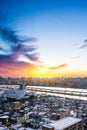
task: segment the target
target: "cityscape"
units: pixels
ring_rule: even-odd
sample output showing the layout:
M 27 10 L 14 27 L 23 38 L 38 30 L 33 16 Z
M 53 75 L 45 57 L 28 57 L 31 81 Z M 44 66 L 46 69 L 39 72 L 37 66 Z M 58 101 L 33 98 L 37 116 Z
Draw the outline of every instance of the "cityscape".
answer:
M 87 1 L 85 0 L 0 0 L 0 130 L 87 130 L 87 59 Z
M 3 130 L 86 130 L 87 128 L 87 87 L 86 89 L 87 78 L 66 78 L 62 77 L 62 78 L 58 77 L 54 78 L 43 78 L 35 77 L 23 78 L 25 77 L 19 78 L 9 78 L 11 77 L 6 78 L 0 77 L 0 125 L 0 129 Z M 75 87 L 76 82 L 78 84 L 79 81 L 80 86 Z M 56 86 L 52 84 L 56 83 Z M 67 86 L 68 83 L 71 86 Z

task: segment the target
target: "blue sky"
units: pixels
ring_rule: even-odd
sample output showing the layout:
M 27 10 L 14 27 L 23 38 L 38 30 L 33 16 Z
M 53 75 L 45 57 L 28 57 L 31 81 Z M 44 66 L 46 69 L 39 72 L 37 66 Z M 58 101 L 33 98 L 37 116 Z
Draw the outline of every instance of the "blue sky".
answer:
M 36 43 L 38 47 L 38 51 L 40 60 L 42 61 L 44 66 L 50 67 L 51 66 L 59 66 L 62 64 L 66 64 L 67 67 L 65 67 L 59 70 L 59 72 L 61 71 L 69 73 L 73 73 L 77 75 L 77 73 L 84 73 L 80 75 L 82 75 L 87 76 L 87 68 L 86 70 L 87 62 L 86 58 L 87 56 L 87 41 L 85 41 L 87 38 L 87 25 L 86 27 L 87 21 L 87 1 L 85 0 L 18 0 L 0 0 L 0 5 L 1 15 L 5 16 L 7 20 L 3 22 L 5 23 L 4 24 L 11 27 L 12 28 L 17 30 L 17 33 L 28 37 L 34 37 L 38 39 Z M 3 45 L 4 47 L 4 42 Z

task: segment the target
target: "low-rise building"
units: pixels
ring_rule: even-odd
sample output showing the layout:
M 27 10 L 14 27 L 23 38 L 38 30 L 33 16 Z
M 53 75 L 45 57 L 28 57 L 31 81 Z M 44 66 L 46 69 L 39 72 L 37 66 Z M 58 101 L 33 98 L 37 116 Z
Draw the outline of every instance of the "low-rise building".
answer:
M 47 129 L 45 130 L 50 130 L 48 129 L 50 128 L 48 127 L 55 128 L 52 130 L 83 130 L 82 121 L 82 120 L 78 118 L 70 117 L 69 116 L 64 118 L 63 118 L 57 121 L 49 123 L 46 127 L 46 128 L 49 128 Z M 43 128 L 42 126 L 42 130 L 44 130 Z

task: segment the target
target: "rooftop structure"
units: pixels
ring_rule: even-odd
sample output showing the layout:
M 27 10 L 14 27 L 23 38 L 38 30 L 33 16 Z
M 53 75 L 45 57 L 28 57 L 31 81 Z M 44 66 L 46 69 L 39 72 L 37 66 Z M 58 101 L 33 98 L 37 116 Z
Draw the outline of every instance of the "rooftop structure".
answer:
M 20 99 L 24 97 L 25 93 L 25 86 L 26 88 L 25 84 L 21 84 L 23 85 L 20 85 L 20 89 L 19 90 L 17 85 L 15 89 L 15 86 L 13 85 L 14 86 L 10 85 L 11 86 L 7 85 L 4 86 L 3 84 L 3 88 L 2 90 L 2 85 L 0 91 L 1 97 L 3 95 L 9 98 L 16 99 Z M 11 87 L 11 88 L 10 89 L 10 87 Z
M 19 100 L 20 99 L 25 98 L 25 99 L 31 96 L 35 96 L 36 94 L 36 92 L 34 91 L 26 91 L 26 86 L 24 82 L 23 84 L 19 85 L 0 85 L 0 97 L 4 96 L 8 98 L 13 99 Z M 26 97 L 25 95 L 26 93 Z
M 69 130 L 83 130 L 82 125 L 82 120 L 78 118 L 70 117 L 66 117 L 64 118 L 63 118 L 55 122 L 49 123 L 48 126 L 54 127 L 55 130 L 66 130 L 64 129 Z

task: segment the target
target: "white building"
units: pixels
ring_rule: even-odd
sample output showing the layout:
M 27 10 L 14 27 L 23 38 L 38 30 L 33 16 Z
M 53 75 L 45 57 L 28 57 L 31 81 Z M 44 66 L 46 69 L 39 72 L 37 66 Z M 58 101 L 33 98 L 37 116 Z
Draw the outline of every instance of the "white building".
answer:
M 54 130 L 83 130 L 82 121 L 81 119 L 72 117 L 66 117 L 64 118 L 63 118 L 57 121 L 49 123 L 46 127 L 45 125 L 46 129 L 46 130 L 49 130 L 49 125 L 51 128 L 54 128 Z M 42 130 L 44 130 L 43 128 Z M 48 128 L 48 129 L 47 129 L 47 128 Z

